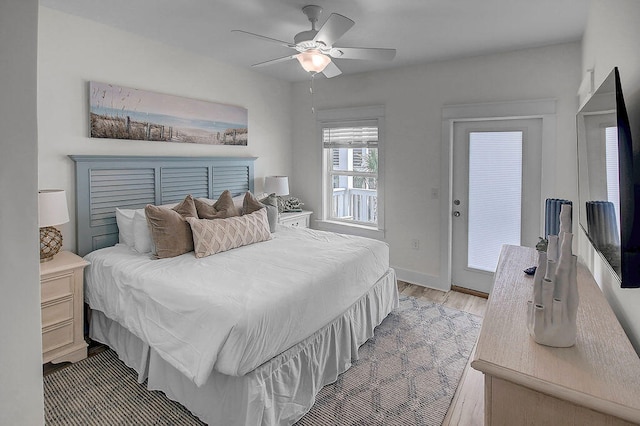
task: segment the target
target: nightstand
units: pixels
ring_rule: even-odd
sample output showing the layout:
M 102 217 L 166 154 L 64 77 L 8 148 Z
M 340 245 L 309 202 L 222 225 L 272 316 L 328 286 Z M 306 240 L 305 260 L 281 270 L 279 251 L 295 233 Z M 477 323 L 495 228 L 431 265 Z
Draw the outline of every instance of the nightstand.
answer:
M 308 228 L 310 223 L 310 217 L 313 212 L 311 211 L 303 211 L 301 212 L 286 212 L 280 213 L 278 219 L 278 223 L 282 225 L 295 227 Z
M 83 269 L 89 264 L 84 259 L 70 252 L 62 251 L 51 260 L 40 264 L 41 300 L 42 338 L 43 363 L 75 362 L 87 358 L 87 344 L 84 339 L 83 304 Z

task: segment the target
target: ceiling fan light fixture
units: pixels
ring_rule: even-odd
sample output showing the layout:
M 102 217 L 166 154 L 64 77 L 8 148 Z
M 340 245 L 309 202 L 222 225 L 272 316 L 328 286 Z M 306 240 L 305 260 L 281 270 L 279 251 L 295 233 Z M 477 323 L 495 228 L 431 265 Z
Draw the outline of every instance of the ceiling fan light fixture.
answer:
M 319 50 L 311 49 L 296 55 L 296 57 L 305 71 L 309 72 L 316 73 L 322 72 L 331 61 L 330 57 L 321 53 Z

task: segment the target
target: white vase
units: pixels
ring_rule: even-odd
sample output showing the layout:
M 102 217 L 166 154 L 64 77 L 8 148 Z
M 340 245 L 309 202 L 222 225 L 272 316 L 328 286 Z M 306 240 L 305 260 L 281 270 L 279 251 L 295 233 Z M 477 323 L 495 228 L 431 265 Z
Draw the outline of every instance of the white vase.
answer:
M 576 322 L 578 302 L 577 277 L 577 257 L 572 254 L 572 244 L 573 234 L 565 230 L 571 229 L 571 206 L 564 204 L 562 208 L 560 219 L 560 236 L 549 236 L 549 247 L 546 257 L 539 254 L 538 263 L 538 269 L 542 268 L 542 271 L 535 270 L 532 299 L 528 304 L 528 326 L 529 332 L 536 342 L 544 345 L 556 347 L 569 347 L 575 345 L 577 333 L 577 326 Z
M 532 300 L 528 301 L 528 325 L 530 334 L 534 336 L 534 332 L 533 328 L 536 323 L 534 316 L 539 315 L 538 311 L 543 308 L 542 295 L 543 282 L 546 273 L 547 259 L 547 253 L 543 251 L 538 251 L 538 265 L 534 274 L 533 295 Z

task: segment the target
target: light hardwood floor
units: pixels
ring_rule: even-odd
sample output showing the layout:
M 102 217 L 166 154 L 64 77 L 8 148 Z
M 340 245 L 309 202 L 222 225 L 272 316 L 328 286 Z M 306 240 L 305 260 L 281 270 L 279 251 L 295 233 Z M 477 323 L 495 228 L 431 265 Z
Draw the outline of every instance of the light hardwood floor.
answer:
M 482 373 L 471 368 L 470 363 L 473 358 L 473 353 L 466 366 L 461 380 L 444 421 L 442 425 L 482 426 L 484 414 L 484 378 Z M 484 317 L 487 299 L 455 291 L 444 292 L 398 281 L 399 293 L 439 303 L 449 307 Z

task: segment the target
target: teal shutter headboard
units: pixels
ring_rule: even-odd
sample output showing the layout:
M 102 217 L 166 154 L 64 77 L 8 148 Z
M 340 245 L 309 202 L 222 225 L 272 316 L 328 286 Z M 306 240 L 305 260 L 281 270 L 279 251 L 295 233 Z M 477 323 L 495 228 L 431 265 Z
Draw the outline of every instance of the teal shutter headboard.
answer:
M 247 191 L 254 191 L 254 157 L 167 157 L 70 155 L 75 164 L 77 252 L 82 256 L 94 250 L 114 245 L 118 242 L 118 230 L 115 218 L 115 208 L 137 209 L 149 204 L 161 205 L 180 202 L 188 194 L 198 197 L 215 199 L 227 188 L 234 196 L 242 194 Z

